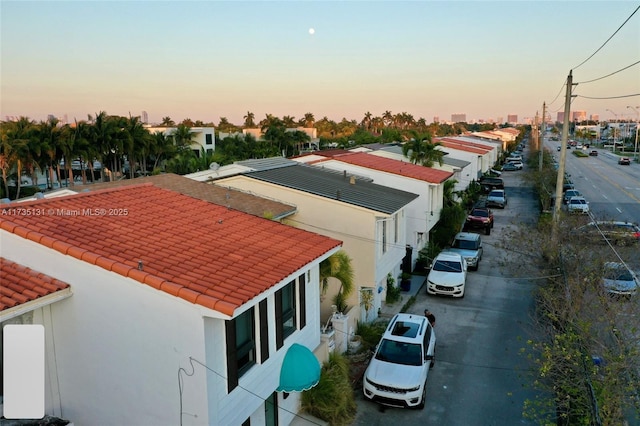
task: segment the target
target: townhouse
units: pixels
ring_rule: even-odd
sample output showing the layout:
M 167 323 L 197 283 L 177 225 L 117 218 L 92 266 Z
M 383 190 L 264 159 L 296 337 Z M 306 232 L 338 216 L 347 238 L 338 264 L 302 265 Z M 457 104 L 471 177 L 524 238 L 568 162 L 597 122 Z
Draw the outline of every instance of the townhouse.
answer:
M 16 204 L 3 204 L 0 209 L 0 261 L 1 273 L 0 324 L 42 324 L 45 329 L 45 413 L 81 424 L 126 424 L 241 425 L 290 424 L 298 412 L 300 392 L 318 382 L 321 364 L 312 352 L 320 345 L 320 295 L 319 264 L 341 248 L 340 241 L 146 183 Z
M 369 177 L 375 183 L 393 188 L 406 190 L 419 195 L 406 208 L 406 237 L 407 251 L 410 258 L 410 268 L 411 272 L 418 257 L 418 252 L 427 245 L 429 238 L 429 233 L 440 219 L 440 215 L 443 205 L 443 196 L 444 182 L 454 176 L 453 172 L 445 171 L 414 164 L 410 162 L 387 158 L 364 152 L 321 151 L 315 154 L 300 156 L 294 160 L 309 164 L 319 168 L 333 170 L 344 173 Z

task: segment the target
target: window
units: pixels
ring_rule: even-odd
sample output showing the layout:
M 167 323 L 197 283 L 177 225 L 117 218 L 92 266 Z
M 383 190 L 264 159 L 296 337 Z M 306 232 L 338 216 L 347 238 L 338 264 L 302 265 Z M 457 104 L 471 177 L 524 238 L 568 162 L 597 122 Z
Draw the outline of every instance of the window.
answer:
M 212 134 L 206 134 L 205 136 L 206 140 L 206 144 L 209 145 L 213 144 L 213 141 Z
M 394 216 L 394 242 L 396 243 L 398 242 L 399 230 L 399 218 L 397 214 L 395 215 Z
M 252 308 L 234 319 L 226 322 L 227 366 L 228 388 L 229 392 L 237 386 L 239 378 L 251 368 L 256 363 L 256 353 L 255 330 L 254 309 Z
M 283 345 L 284 339 L 293 333 L 296 328 L 296 309 L 295 286 L 295 281 L 292 281 L 280 290 L 276 292 L 275 302 L 276 312 L 276 346 L 279 350 Z
M 382 223 L 382 252 L 385 253 L 386 253 L 387 249 L 387 224 L 385 220 L 383 220 Z

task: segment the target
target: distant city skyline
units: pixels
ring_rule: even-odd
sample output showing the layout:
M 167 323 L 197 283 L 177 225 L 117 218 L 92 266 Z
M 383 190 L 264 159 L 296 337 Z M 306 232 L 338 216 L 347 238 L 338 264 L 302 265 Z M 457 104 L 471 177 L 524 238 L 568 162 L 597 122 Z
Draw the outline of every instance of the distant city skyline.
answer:
M 49 114 L 81 120 L 102 110 L 113 115 L 140 115 L 146 110 L 148 123 L 158 123 L 167 115 L 177 122 L 187 119 L 218 123 L 221 117 L 241 126 L 248 111 L 259 121 L 267 114 L 300 118 L 310 111 L 316 119 L 361 120 L 367 112 L 380 117 L 386 112 L 411 114 L 416 120 L 464 114 L 468 122 L 490 121 L 514 115 L 523 123 L 541 113 L 545 101 L 549 117 L 564 111 L 564 81 L 573 67 L 574 97 L 571 107 L 605 119 L 638 117 L 628 106 L 640 106 L 640 97 L 621 97 L 640 93 L 639 65 L 622 70 L 638 59 L 634 54 L 640 51 L 640 13 L 636 13 L 604 47 L 594 54 L 639 6 L 630 1 L 466 2 L 271 2 L 213 1 L 187 2 L 32 2 L 0 1 L 1 84 L 0 117 L 23 116 L 44 121 Z

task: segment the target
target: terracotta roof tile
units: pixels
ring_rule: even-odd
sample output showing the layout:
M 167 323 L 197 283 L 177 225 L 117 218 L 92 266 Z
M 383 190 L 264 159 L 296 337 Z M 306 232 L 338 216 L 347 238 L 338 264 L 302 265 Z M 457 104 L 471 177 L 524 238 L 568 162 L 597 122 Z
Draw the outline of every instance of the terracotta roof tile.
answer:
M 20 305 L 46 295 L 51 294 L 69 287 L 69 285 L 61 281 L 42 274 L 39 272 L 16 263 L 2 257 L 0 257 L 0 296 L 0 311 Z
M 196 303 L 229 315 L 243 303 L 270 288 L 289 275 L 328 252 L 340 246 L 340 241 L 241 212 L 149 184 L 143 184 L 98 191 L 85 192 L 72 196 L 38 200 L 38 207 L 73 210 L 104 208 L 116 208 L 128 209 L 127 216 L 57 216 L 33 217 L 0 216 L 0 227 L 14 233 L 17 227 L 29 231 L 36 229 L 43 235 L 39 241 L 48 241 L 54 249 L 161 290 L 193 302 L 194 294 L 180 289 L 185 288 L 197 293 Z M 41 285 L 30 290 L 35 292 L 48 291 Z M 138 261 L 143 261 L 143 271 L 138 271 Z M 28 209 L 32 202 L 25 202 L 20 206 Z
M 296 211 L 296 207 L 280 202 L 233 189 L 219 187 L 174 174 L 164 174 L 160 175 L 130 179 L 115 182 L 94 184 L 80 187 L 91 191 L 146 183 L 150 183 L 157 187 L 167 189 L 178 193 L 243 212 L 259 217 L 264 217 L 265 212 L 270 212 L 275 219 L 287 216 Z
M 388 158 L 383 157 L 362 152 L 357 153 L 352 153 L 337 155 L 333 157 L 335 160 L 354 165 L 368 168 L 380 171 L 399 175 L 432 183 L 441 183 L 453 176 L 452 172 L 445 171 Z

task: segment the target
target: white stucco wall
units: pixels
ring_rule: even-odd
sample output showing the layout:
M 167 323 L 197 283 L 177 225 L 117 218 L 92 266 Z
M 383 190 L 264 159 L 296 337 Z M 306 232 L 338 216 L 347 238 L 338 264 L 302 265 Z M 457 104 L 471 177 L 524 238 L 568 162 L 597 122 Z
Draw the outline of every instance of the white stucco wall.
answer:
M 0 229 L 0 252 L 3 257 L 66 282 L 71 286 L 73 296 L 33 312 L 33 323 L 45 325 L 46 375 L 46 411 L 79 424 L 132 424 L 149 425 L 180 424 L 180 402 L 182 402 L 182 425 L 225 424 L 240 424 L 250 416 L 253 425 L 264 424 L 264 401 L 279 385 L 280 368 L 287 349 L 295 342 L 314 350 L 320 343 L 319 259 L 271 289 L 252 302 L 256 305 L 263 297 L 267 297 L 270 341 L 270 357 L 264 364 L 256 364 L 240 378 L 238 387 L 227 395 L 224 321 L 221 314 L 45 247 Z M 302 273 L 310 268 L 306 288 L 306 327 L 289 336 L 280 350 L 275 350 L 275 291 Z M 299 405 L 299 395 L 294 395 L 284 400 L 282 394 L 278 394 L 281 424 L 288 424 Z M 182 396 L 178 384 L 178 372 L 181 367 Z
M 404 257 L 406 241 L 405 226 L 402 222 L 398 244 L 392 244 L 385 254 L 381 254 L 378 226 L 379 221 L 389 217 L 378 212 L 319 196 L 264 182 L 241 175 L 214 181 L 217 185 L 239 189 L 285 202 L 297 206 L 297 214 L 286 220 L 287 224 L 343 241 L 343 248 L 351 257 L 355 275 L 356 290 L 348 300 L 348 304 L 359 309 L 359 287 L 377 287 L 379 282 L 386 278 L 387 273 L 397 269 Z M 321 306 L 321 319 L 327 319 L 330 314 L 331 298 L 329 293 Z M 406 215 L 403 210 L 401 221 L 405 221 Z M 356 322 L 359 317 L 359 311 L 354 314 Z
M 479 178 L 489 167 L 487 166 L 486 170 L 483 170 L 483 165 L 482 156 L 479 154 L 461 150 L 450 148 L 443 146 L 438 146 L 442 151 L 447 152 L 450 157 L 453 158 L 463 160 L 469 162 L 470 176 L 471 180 L 478 180 Z
M 411 178 L 396 174 L 381 171 L 347 163 L 335 159 L 331 159 L 314 165 L 318 167 L 363 176 L 370 178 L 377 184 L 413 193 L 420 195 L 405 207 L 406 221 L 406 230 L 405 243 L 414 247 L 413 258 L 415 262 L 419 250 L 424 247 L 428 239 L 428 233 L 438 222 L 443 204 L 443 189 L 442 184 L 431 183 L 421 180 Z M 419 242 L 418 233 L 424 236 Z

